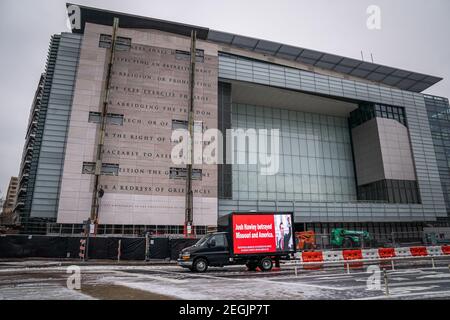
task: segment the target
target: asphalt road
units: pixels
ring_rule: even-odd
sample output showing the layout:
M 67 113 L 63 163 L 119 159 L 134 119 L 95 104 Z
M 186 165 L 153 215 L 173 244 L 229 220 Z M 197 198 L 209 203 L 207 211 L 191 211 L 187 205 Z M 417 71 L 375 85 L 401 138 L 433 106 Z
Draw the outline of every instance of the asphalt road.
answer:
M 264 273 L 246 271 L 245 267 L 237 266 L 222 268 L 211 268 L 204 274 L 193 273 L 172 264 L 160 265 L 131 264 L 118 266 L 114 263 L 87 265 L 75 261 L 71 264 L 80 267 L 80 290 L 73 289 L 75 271 L 66 267 L 71 263 L 44 261 L 28 261 L 8 262 L 0 260 L 0 300 L 47 299 L 147 299 L 151 300 L 174 299 L 256 300 L 265 299 L 299 300 L 306 299 L 345 299 L 450 299 L 450 276 L 449 261 L 439 261 L 434 269 L 427 261 L 396 266 L 396 270 L 387 270 L 388 291 L 386 289 L 383 271 L 373 265 L 368 271 L 366 266 L 356 269 L 351 269 L 349 274 L 344 267 L 339 267 L 316 270 L 298 270 L 296 275 L 293 266 L 282 266 L 281 270 Z

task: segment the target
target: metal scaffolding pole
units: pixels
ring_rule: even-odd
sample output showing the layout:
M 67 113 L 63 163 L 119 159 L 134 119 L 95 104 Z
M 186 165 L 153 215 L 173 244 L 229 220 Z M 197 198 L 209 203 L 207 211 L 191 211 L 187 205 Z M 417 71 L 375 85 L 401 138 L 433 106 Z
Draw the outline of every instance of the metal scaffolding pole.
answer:
M 187 164 L 186 171 L 186 192 L 185 215 L 185 236 L 188 237 L 192 236 L 194 234 L 193 229 L 193 202 L 192 179 L 192 168 L 194 157 L 194 89 L 195 77 L 196 55 L 196 31 L 192 29 L 191 36 L 190 68 L 189 84 L 189 88 L 190 92 L 189 99 L 188 130 L 189 130 L 190 140 L 189 160 Z
M 109 52 L 109 59 L 107 69 L 105 85 L 103 91 L 103 100 L 101 118 L 101 124 L 99 130 L 99 138 L 97 148 L 95 172 L 94 185 L 92 197 L 92 204 L 90 218 L 91 223 L 98 225 L 99 201 L 102 195 L 99 187 L 99 183 L 102 166 L 102 158 L 105 134 L 107 121 L 108 105 L 110 90 L 112 68 L 114 61 L 117 37 L 117 33 L 119 26 L 119 19 L 114 17 L 113 26 L 113 30 L 111 40 L 111 46 Z

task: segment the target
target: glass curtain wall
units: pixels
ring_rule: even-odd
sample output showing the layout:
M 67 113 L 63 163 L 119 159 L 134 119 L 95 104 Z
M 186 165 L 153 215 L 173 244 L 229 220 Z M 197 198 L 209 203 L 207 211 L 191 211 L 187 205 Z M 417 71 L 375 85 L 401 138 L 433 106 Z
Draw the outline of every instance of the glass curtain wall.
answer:
M 279 172 L 275 175 L 261 175 L 258 165 L 250 164 L 237 164 L 232 166 L 232 187 L 234 200 L 278 200 L 345 202 L 357 200 L 350 136 L 347 118 L 295 111 L 283 109 L 240 104 L 232 104 L 232 129 L 280 129 L 280 155 Z M 235 158 L 238 152 L 243 150 L 234 150 Z

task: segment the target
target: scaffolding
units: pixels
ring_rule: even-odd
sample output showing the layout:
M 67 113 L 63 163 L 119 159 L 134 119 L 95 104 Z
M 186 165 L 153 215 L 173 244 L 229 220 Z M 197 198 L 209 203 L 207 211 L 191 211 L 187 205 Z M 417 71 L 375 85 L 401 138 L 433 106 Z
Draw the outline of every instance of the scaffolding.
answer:
M 92 204 L 90 218 L 90 223 L 93 223 L 95 226 L 94 233 L 98 224 L 99 205 L 100 199 L 103 195 L 103 190 L 99 189 L 99 182 L 102 169 L 102 156 L 105 136 L 108 108 L 110 89 L 112 70 L 115 54 L 116 45 L 118 28 L 119 28 L 119 19 L 114 17 L 113 26 L 113 30 L 108 64 L 105 85 L 103 91 L 103 99 L 101 119 L 101 125 L 100 125 L 98 142 L 96 158 L 96 162 L 94 184 L 92 198 Z

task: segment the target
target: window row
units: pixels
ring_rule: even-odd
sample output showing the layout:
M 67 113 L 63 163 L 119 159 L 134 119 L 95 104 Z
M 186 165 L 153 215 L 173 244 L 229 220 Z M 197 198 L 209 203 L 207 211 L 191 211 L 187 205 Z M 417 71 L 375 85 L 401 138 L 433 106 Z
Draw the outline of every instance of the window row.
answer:
M 343 195 L 353 195 L 356 199 L 356 191 L 354 179 L 342 177 L 313 176 L 309 175 L 287 175 L 265 176 L 254 174 L 247 174 L 243 171 L 238 173 L 233 173 L 232 181 L 233 191 L 242 192 L 282 192 L 298 194 Z
M 129 51 L 131 47 L 131 38 L 120 37 L 116 37 L 116 48 L 114 48 L 118 51 Z M 108 49 L 111 48 L 112 39 L 112 35 L 101 34 L 100 36 L 99 43 L 99 47 Z
M 415 203 L 420 203 L 420 198 L 416 181 L 396 180 L 381 180 L 370 184 L 358 187 L 358 200 L 377 201 L 382 201 L 390 203 L 400 203 L 404 204 Z
M 121 114 L 107 113 L 106 123 L 112 125 L 123 125 L 124 121 L 124 116 L 125 115 Z M 100 112 L 89 112 L 89 117 L 88 121 L 91 123 L 101 123 L 102 119 L 101 121 L 102 116 Z
M 282 127 L 281 129 L 279 125 L 271 124 L 260 124 L 249 121 L 249 122 L 236 121 L 232 120 L 232 129 L 243 129 L 248 136 L 253 137 L 257 135 L 263 130 L 267 130 L 267 134 L 270 135 L 272 130 L 278 130 L 278 135 L 283 138 L 317 141 L 344 143 L 350 144 L 350 135 L 348 130 L 336 127 L 316 126 L 300 126 Z
M 380 104 L 368 103 L 361 103 L 358 108 L 350 113 L 350 120 L 351 128 L 354 128 L 372 119 L 377 117 L 382 118 L 392 119 L 397 121 L 405 126 L 407 126 L 405 111 L 403 107 L 399 107 Z
M 348 177 L 350 178 L 354 177 L 354 169 L 352 161 L 331 159 L 296 157 L 288 157 L 290 156 L 279 159 L 278 164 L 278 174 L 300 174 L 337 177 Z M 261 172 L 263 166 L 256 164 L 237 164 L 233 166 L 233 171 L 240 172 Z M 238 157 L 237 160 L 241 160 Z
M 181 168 L 171 167 L 170 170 L 170 179 L 186 179 L 188 175 L 187 174 L 187 168 Z M 202 169 L 192 169 L 192 180 L 202 180 Z
M 232 194 L 232 200 L 248 200 L 271 201 L 286 201 L 309 202 L 313 201 L 322 202 L 351 202 L 356 201 L 356 196 L 351 194 L 347 195 L 323 194 L 298 193 L 280 192 L 250 192 L 234 191 Z
M 116 164 L 102 163 L 101 171 L 101 175 L 105 175 L 118 176 L 119 174 L 119 164 Z M 83 162 L 82 173 L 83 174 L 95 174 L 96 172 L 96 163 L 94 162 Z
M 239 117 L 247 115 L 251 118 L 279 119 L 302 122 L 324 124 L 332 126 L 348 127 L 348 123 L 346 118 L 307 112 L 297 111 L 272 107 L 265 107 L 242 104 L 232 104 L 232 112 L 235 117 Z
M 274 149 L 272 152 L 270 140 L 267 144 L 267 150 L 260 150 L 258 145 L 260 141 L 257 139 L 243 139 L 234 138 L 234 157 L 240 157 L 239 158 L 256 156 L 260 153 L 263 155 L 267 153 L 277 154 L 280 156 L 297 156 L 313 157 L 331 159 L 352 160 L 351 147 L 349 143 L 330 142 L 326 141 L 312 140 L 305 140 L 293 138 L 286 138 L 282 137 L 278 142 L 278 146 L 274 144 Z
M 190 61 L 191 57 L 191 53 L 188 51 L 176 50 L 176 58 L 177 60 L 181 60 Z M 196 62 L 200 62 L 203 63 L 204 61 L 204 50 L 198 49 L 196 51 Z
M 173 119 L 172 122 L 172 130 L 176 130 L 181 129 L 188 130 L 188 126 L 189 122 L 187 120 L 183 120 Z M 201 121 L 194 121 L 194 132 L 202 132 L 204 131 L 203 122 Z

